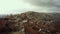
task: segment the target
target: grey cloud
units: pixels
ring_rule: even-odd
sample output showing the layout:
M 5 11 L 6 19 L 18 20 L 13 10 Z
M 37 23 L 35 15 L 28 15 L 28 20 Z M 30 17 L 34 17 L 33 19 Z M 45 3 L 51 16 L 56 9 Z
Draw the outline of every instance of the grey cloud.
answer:
M 52 6 L 56 7 L 60 7 L 60 0 L 29 0 L 27 1 L 35 5 L 42 6 L 51 6 L 52 8 Z
M 53 11 L 57 12 L 58 11 L 59 13 L 60 9 L 60 0 L 27 0 L 28 2 L 34 5 L 42 7 L 47 7 L 48 11 Z

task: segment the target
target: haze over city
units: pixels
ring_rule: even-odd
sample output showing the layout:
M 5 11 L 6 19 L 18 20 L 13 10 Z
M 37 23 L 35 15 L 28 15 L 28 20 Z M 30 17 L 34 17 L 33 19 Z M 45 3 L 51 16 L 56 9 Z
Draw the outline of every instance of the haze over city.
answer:
M 52 13 L 57 12 L 59 13 L 60 9 L 60 3 L 59 5 L 60 1 L 60 0 L 0 0 L 0 15 L 12 14 L 16 14 L 28 11 L 30 11 L 43 12 L 47 13 L 54 12 Z

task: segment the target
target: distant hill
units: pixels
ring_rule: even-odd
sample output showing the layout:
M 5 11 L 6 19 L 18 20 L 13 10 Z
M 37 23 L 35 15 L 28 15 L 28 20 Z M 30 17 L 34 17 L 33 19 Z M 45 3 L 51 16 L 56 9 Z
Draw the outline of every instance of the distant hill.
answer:
M 0 18 L 6 18 L 8 16 L 6 15 L 0 15 Z

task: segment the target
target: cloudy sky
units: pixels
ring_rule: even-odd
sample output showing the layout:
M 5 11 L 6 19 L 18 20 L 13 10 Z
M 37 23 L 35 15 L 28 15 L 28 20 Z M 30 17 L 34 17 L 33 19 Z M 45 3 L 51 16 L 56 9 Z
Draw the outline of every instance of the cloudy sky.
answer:
M 14 14 L 21 13 L 26 11 L 30 11 L 43 12 L 58 12 L 59 14 L 60 8 L 60 0 L 0 0 L 0 14 Z

